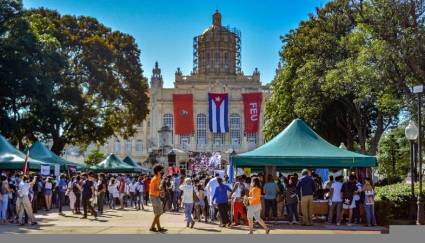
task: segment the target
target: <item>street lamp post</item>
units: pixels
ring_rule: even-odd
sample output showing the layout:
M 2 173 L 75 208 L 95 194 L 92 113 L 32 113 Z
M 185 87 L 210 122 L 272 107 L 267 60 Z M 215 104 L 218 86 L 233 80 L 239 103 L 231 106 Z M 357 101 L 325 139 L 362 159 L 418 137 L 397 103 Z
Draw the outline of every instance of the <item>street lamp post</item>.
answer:
M 159 131 L 158 129 L 159 139 L 159 144 L 161 152 L 161 159 L 163 159 L 165 155 L 165 149 L 168 147 L 170 147 L 171 133 L 171 129 L 167 126 L 162 126 Z M 163 161 L 162 161 L 163 163 L 165 162 Z
M 422 175 L 422 127 L 421 114 L 422 102 L 421 98 L 422 94 L 424 91 L 424 85 L 418 85 L 413 88 L 413 92 L 414 94 L 418 94 L 418 154 L 419 176 L 419 193 L 417 199 L 417 219 L 416 223 L 417 225 L 421 225 L 425 224 L 424 206 L 423 201 Z
M 410 141 L 410 152 L 411 168 L 410 172 L 411 188 L 411 200 L 409 203 L 409 217 L 414 218 L 415 216 L 415 192 L 414 188 L 415 174 L 416 174 L 415 169 L 415 153 L 414 144 L 417 139 L 419 134 L 419 130 L 414 121 L 412 120 L 411 120 L 408 125 L 405 129 L 405 134 L 406 138 Z

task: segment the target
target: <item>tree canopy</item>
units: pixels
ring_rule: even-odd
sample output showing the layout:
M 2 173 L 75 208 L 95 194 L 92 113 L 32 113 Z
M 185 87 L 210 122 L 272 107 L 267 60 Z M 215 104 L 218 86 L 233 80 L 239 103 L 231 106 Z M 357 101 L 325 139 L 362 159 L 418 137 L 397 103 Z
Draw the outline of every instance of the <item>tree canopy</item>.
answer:
M 295 118 L 302 117 L 310 124 L 325 138 L 337 145 L 341 142 L 345 142 L 348 148 L 372 154 L 376 154 L 381 136 L 389 128 L 394 127 L 398 124 L 401 110 L 410 107 L 406 101 L 411 98 L 409 87 L 414 84 L 425 83 L 419 70 L 425 59 L 423 50 L 425 42 L 418 42 L 424 38 L 423 14 L 424 4 L 420 1 L 390 0 L 335 0 L 328 3 L 322 8 L 318 8 L 315 15 L 311 15 L 307 21 L 301 22 L 298 28 L 282 37 L 283 45 L 280 55 L 282 64 L 272 84 L 272 95 L 266 105 L 266 126 L 264 130 L 266 138 L 273 137 Z
M 0 114 L 0 131 L 22 147 L 28 141 L 38 138 L 53 141 L 52 151 L 59 154 L 66 144 L 77 144 L 84 147 L 91 143 L 104 143 L 107 138 L 113 135 L 128 137 L 135 133 L 136 126 L 142 122 L 148 113 L 148 85 L 140 64 L 140 51 L 132 36 L 118 31 L 113 31 L 92 17 L 63 15 L 51 10 L 43 9 L 22 10 L 22 4 L 14 4 L 15 1 L 3 1 L 0 7 L 2 12 L 8 13 L 5 20 L 0 23 L 0 48 L 2 55 L 0 61 L 0 85 L 5 88 L 0 91 L 0 104 L 3 108 Z

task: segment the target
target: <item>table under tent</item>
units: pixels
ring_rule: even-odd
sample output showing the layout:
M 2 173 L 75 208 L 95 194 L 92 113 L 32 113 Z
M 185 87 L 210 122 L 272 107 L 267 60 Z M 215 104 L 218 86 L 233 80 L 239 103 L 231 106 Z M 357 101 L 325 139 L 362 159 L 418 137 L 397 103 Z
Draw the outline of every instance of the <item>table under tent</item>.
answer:
M 20 151 L 14 146 L 4 137 L 0 134 L 0 170 L 23 170 L 24 165 L 25 161 L 26 155 Z M 34 171 L 39 171 L 43 162 L 35 159 L 28 156 L 28 162 L 29 170 Z
M 83 164 L 69 161 L 62 158 L 57 155 L 51 151 L 42 143 L 38 141 L 35 141 L 29 149 L 29 153 L 30 157 L 34 158 L 43 162 L 45 162 L 52 166 L 54 169 L 54 165 L 58 164 L 60 167 L 60 171 L 68 171 L 68 169 L 72 168 L 78 171 L 82 171 L 86 169 L 87 166 Z
M 96 165 L 90 166 L 89 169 L 90 170 L 97 173 L 101 172 L 108 173 L 141 173 L 141 169 L 134 166 L 128 164 L 119 159 L 115 154 L 110 154 L 107 158 Z
M 346 169 L 369 168 L 378 166 L 376 157 L 362 154 L 346 150 L 333 145 L 326 141 L 315 132 L 301 119 L 296 119 L 280 133 L 268 142 L 259 147 L 254 150 L 232 156 L 232 161 L 233 167 L 240 168 L 252 168 L 258 171 L 264 168 L 264 174 L 276 176 L 276 171 L 299 171 L 303 169 L 320 169 L 324 168 L 333 169 Z M 327 210 L 328 204 L 326 200 L 321 202 L 315 202 L 314 210 L 319 211 L 318 214 L 327 214 Z
M 318 168 L 368 168 L 377 166 L 377 160 L 375 156 L 371 156 L 358 153 L 339 148 L 329 143 L 312 130 L 305 122 L 300 119 L 294 119 L 291 124 L 275 137 L 268 142 L 259 147 L 254 150 L 232 156 L 233 167 L 271 167 L 287 169 Z

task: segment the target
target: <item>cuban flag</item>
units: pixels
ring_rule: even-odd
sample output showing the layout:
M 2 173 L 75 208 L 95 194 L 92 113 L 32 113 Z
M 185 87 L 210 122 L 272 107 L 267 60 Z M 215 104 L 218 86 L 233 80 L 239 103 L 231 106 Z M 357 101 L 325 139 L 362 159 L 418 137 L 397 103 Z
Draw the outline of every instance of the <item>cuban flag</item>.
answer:
M 208 93 L 209 109 L 209 127 L 211 132 L 216 133 L 224 133 L 228 132 L 228 94 L 226 93 Z

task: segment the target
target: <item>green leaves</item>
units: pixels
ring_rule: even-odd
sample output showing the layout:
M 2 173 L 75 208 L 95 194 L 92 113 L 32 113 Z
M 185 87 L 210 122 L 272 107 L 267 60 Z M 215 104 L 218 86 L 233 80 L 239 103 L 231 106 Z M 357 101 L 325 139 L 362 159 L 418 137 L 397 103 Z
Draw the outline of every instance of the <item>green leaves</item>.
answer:
M 8 136 L 15 136 L 15 142 L 20 143 L 37 138 L 54 140 L 52 150 L 58 155 L 66 144 L 77 144 L 84 147 L 91 143 L 102 143 L 112 135 L 131 136 L 135 131 L 135 127 L 144 120 L 148 112 L 148 90 L 147 79 L 143 76 L 140 61 L 140 52 L 132 36 L 112 30 L 91 17 L 61 16 L 58 12 L 45 9 L 39 9 L 24 11 L 18 8 L 19 13 L 0 24 L 0 30 L 5 29 L 8 34 L 4 38 L 0 38 L 0 45 L 3 57 L 0 61 L 0 80 L 5 88 L 1 90 L 0 105 L 6 109 L 0 112 L 0 130 Z M 1 10 L 12 14 L 13 5 Z
M 362 152 L 376 154 L 379 140 L 385 130 L 397 124 L 400 110 L 404 107 L 403 103 L 407 77 L 405 67 L 398 54 L 393 48 L 394 44 L 376 33 L 383 33 L 381 29 L 376 23 L 390 25 L 400 23 L 395 20 L 381 21 L 381 16 L 398 18 L 390 13 L 379 13 L 383 11 L 393 11 L 394 7 L 388 6 L 382 7 L 383 1 L 358 1 L 336 0 L 328 3 L 322 8 L 317 9 L 316 15 L 311 16 L 307 21 L 301 22 L 297 29 L 282 37 L 283 43 L 281 57 L 283 65 L 272 84 L 272 96 L 268 101 L 266 107 L 266 118 L 270 120 L 266 124 L 265 131 L 266 137 L 271 138 L 284 128 L 295 117 L 301 117 L 312 125 L 323 136 L 336 145 L 344 141 L 351 150 L 357 144 Z M 404 1 L 395 1 L 399 4 L 404 5 Z

